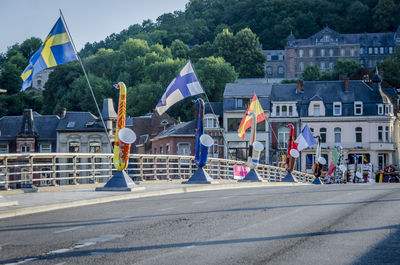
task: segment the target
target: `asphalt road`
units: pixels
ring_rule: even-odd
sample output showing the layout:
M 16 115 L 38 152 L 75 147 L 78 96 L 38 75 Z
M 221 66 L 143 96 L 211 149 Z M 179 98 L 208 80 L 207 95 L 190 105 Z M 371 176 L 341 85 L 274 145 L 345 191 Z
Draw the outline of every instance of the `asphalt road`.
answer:
M 400 184 L 349 184 L 345 185 L 319 185 L 254 188 L 190 193 L 131 200 L 67 209 L 0 220 L 0 264 L 191 264 L 396 264 L 400 264 Z

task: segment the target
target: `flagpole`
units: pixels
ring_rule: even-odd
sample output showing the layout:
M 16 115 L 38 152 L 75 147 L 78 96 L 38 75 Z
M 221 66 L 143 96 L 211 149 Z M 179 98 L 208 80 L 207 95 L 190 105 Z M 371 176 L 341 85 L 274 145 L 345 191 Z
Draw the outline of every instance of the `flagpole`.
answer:
M 86 71 L 80 58 L 77 51 L 71 35 L 68 28 L 67 24 L 65 20 L 62 12 L 61 9 L 59 9 L 61 18 L 66 28 L 67 33 L 70 39 L 76 56 L 80 64 L 84 74 L 86 80 L 90 90 L 91 94 L 93 98 L 98 112 L 104 128 L 108 141 L 110 148 L 110 153 L 113 150 L 110 138 L 108 133 L 107 128 L 104 121 L 97 102 L 91 85 L 87 75 Z

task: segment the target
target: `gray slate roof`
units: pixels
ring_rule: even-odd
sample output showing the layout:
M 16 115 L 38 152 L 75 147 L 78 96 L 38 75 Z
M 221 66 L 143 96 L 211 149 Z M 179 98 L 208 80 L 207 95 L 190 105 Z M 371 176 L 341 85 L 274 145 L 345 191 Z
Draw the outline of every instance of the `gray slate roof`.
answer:
M 165 130 L 158 134 L 154 139 L 162 138 L 172 136 L 182 136 L 180 135 L 189 136 L 194 136 L 195 134 L 196 124 L 196 120 L 191 120 L 193 121 L 186 122 L 180 123 L 182 124 L 173 125 L 169 127 Z
M 97 117 L 92 114 L 88 112 L 80 112 L 68 111 L 65 116 L 64 118 L 60 119 L 60 121 L 58 125 L 56 130 L 59 131 L 89 131 L 87 132 L 94 131 L 104 131 L 104 127 L 102 126 L 101 122 L 97 122 Z M 69 123 L 70 127 L 67 127 Z
M 60 118 L 56 115 L 41 115 L 36 112 L 33 112 L 34 124 L 39 136 L 39 140 L 52 140 L 56 139 L 56 128 Z M 0 140 L 10 140 L 15 139 L 19 132 L 21 128 L 23 117 L 21 116 L 5 116 L 0 118 L 0 130 L 1 134 L 0 136 Z
M 246 96 L 250 98 L 252 97 L 255 92 L 258 98 L 263 97 L 269 97 L 271 93 L 272 84 L 256 84 L 246 83 L 248 84 L 242 83 L 227 83 L 224 92 L 223 96 L 224 98 L 229 97 L 242 97 Z

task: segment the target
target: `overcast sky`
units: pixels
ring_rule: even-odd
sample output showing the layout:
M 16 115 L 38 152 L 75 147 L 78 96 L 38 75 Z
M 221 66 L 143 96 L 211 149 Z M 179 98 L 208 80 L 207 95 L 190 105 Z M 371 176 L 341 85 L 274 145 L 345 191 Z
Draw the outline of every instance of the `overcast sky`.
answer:
M 185 5 L 190 0 L 78 0 L 0 0 L 0 53 L 6 52 L 8 46 L 11 46 L 16 43 L 21 43 L 28 38 L 33 37 L 37 37 L 43 40 L 47 35 L 59 17 L 59 9 L 61 9 L 74 42 L 77 47 L 78 51 L 84 47 L 85 43 L 103 40 L 109 35 L 113 33 L 117 33 L 133 24 L 141 24 L 143 20 L 148 19 L 155 21 L 158 16 L 177 10 L 185 11 Z

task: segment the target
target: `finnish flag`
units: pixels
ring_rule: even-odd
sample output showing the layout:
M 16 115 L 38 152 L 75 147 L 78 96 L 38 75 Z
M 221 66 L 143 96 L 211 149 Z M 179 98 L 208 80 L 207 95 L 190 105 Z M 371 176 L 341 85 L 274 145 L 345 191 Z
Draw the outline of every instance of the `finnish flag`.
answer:
M 300 134 L 294 142 L 298 144 L 297 149 L 299 151 L 300 151 L 315 144 L 316 144 L 316 142 L 308 125 L 305 125 L 305 126 Z
M 179 101 L 187 97 L 199 94 L 204 93 L 204 91 L 194 71 L 190 61 L 182 68 L 182 69 L 175 79 L 170 83 L 165 92 L 159 101 L 156 107 L 156 111 L 161 115 L 174 104 Z

